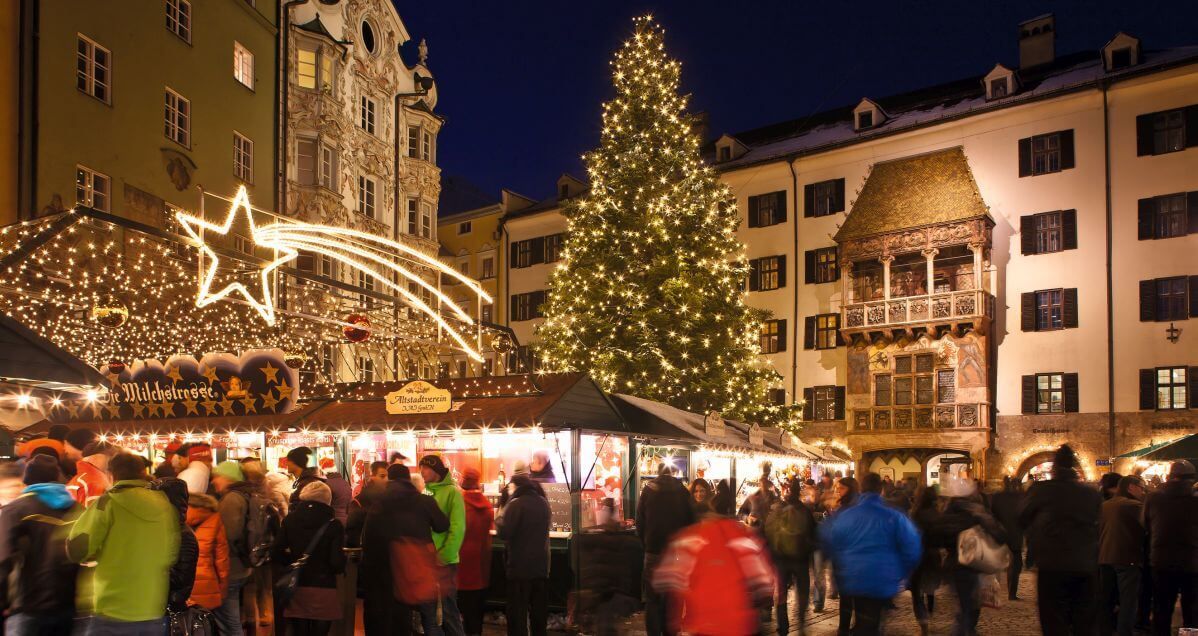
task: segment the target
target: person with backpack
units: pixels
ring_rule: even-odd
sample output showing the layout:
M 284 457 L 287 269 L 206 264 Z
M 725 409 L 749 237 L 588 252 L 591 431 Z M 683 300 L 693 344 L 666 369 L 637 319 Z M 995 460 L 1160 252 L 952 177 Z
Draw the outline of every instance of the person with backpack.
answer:
M 675 595 L 681 601 L 682 611 L 670 613 L 670 620 L 681 622 L 664 627 L 670 633 L 721 635 L 744 635 L 760 633 L 759 609 L 769 606 L 775 586 L 774 572 L 766 548 L 757 532 L 734 519 L 735 500 L 729 491 L 718 492 L 712 503 L 712 510 L 697 523 L 681 530 L 670 542 L 652 576 L 651 584 L 658 593 Z
M 799 634 L 805 634 L 810 590 L 810 579 L 809 572 L 814 544 L 815 520 L 812 512 L 802 500 L 802 480 L 795 478 L 789 482 L 789 490 L 782 504 L 771 511 L 765 521 L 765 534 L 777 574 L 777 589 L 775 597 L 776 627 L 779 634 L 789 634 L 789 620 L 788 599 L 790 587 L 796 587 L 799 601 Z
M 299 570 L 297 584 L 284 610 L 287 633 L 299 636 L 323 636 L 328 633 L 334 622 L 342 619 L 341 603 L 337 592 L 337 578 L 344 570 L 346 562 L 344 551 L 344 527 L 336 518 L 332 505 L 332 491 L 326 483 L 313 480 L 300 493 L 300 501 L 283 521 L 282 526 L 272 546 L 272 560 Z
M 25 467 L 23 481 L 26 486 L 18 498 L 4 506 L 0 519 L 0 608 L 7 618 L 5 626 L 8 634 L 38 634 L 70 636 L 75 615 L 75 597 L 78 566 L 70 561 L 62 547 L 70 523 L 82 510 L 58 481 L 60 477 L 59 465 L 52 457 L 32 457 Z
M 243 633 L 241 619 L 241 591 L 252 574 L 259 552 L 260 544 L 267 539 L 265 529 L 270 525 L 264 517 L 267 513 L 265 501 L 245 478 L 238 462 L 232 460 L 219 463 L 212 471 L 212 483 L 219 496 L 218 511 L 229 545 L 229 573 L 227 591 L 221 605 L 213 613 L 222 635 L 239 636 Z

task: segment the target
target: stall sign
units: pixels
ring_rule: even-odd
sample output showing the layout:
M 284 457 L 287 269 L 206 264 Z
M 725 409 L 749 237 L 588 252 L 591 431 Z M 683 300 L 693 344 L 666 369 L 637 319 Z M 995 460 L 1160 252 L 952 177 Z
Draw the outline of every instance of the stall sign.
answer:
M 275 436 L 273 435 L 268 437 L 268 445 L 273 446 L 283 446 L 291 448 L 305 446 L 310 448 L 331 447 L 336 444 L 336 438 L 334 434 L 318 433 L 286 433 Z
M 228 353 L 209 353 L 198 359 L 189 355 L 175 355 L 164 361 L 153 359 L 137 360 L 129 366 L 109 364 L 104 370 L 112 388 L 106 394 L 88 399 L 65 400 L 51 408 L 50 419 L 57 422 L 72 421 L 199 417 L 286 413 L 294 409 L 299 392 L 298 372 L 286 364 L 284 351 L 277 349 L 247 351 L 238 357 Z
M 1096 459 L 1095 462 L 1096 466 L 1101 467 L 1107 467 L 1111 466 L 1111 459 Z
M 707 414 L 704 421 L 705 427 L 705 432 L 707 436 L 721 438 L 725 436 L 725 422 L 719 412 L 713 411 Z
M 425 381 L 417 380 L 407 384 L 395 391 L 388 393 L 385 397 L 387 413 L 395 415 L 431 413 L 444 413 L 450 411 L 452 404 L 452 396 L 448 390 L 440 389 Z
M 755 423 L 750 426 L 748 433 L 748 440 L 751 445 L 760 446 L 764 444 L 764 435 L 759 425 Z

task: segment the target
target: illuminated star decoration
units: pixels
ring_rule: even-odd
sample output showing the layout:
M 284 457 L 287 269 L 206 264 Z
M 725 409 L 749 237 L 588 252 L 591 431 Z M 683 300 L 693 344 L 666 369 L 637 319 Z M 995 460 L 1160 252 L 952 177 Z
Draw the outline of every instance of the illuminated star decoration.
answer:
M 223 223 L 219 225 L 181 211 L 176 212 L 176 217 L 189 236 L 197 242 L 200 250 L 210 261 L 210 265 L 202 276 L 196 301 L 197 307 L 203 307 L 236 293 L 241 295 L 250 306 L 255 309 L 267 324 L 273 325 L 275 321 L 275 311 L 270 278 L 273 271 L 285 263 L 296 258 L 299 254 L 295 249 L 284 246 L 275 246 L 276 257 L 260 267 L 258 273 L 261 287 L 259 299 L 242 282 L 232 282 L 215 292 L 211 290 L 219 268 L 219 257 L 205 242 L 202 231 L 207 230 L 222 236 L 227 234 L 240 213 L 244 213 L 250 230 L 250 240 L 256 245 L 262 245 L 257 237 L 259 229 L 255 226 L 246 188 L 240 186 Z

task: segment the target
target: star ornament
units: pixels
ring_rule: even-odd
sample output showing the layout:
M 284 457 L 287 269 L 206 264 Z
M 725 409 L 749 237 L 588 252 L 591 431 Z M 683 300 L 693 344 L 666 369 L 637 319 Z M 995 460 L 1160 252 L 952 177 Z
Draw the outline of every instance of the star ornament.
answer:
M 289 247 L 276 245 L 265 245 L 257 239 L 258 229 L 254 222 L 246 188 L 241 185 L 222 224 L 217 224 L 181 211 L 176 212 L 176 218 L 188 235 L 198 243 L 198 248 L 210 263 L 199 282 L 196 306 L 201 308 L 235 294 L 240 296 L 270 325 L 275 324 L 275 309 L 270 278 L 273 271 L 285 263 L 296 258 L 299 252 Z M 213 290 L 220 263 L 219 255 L 205 243 L 204 232 L 209 231 L 225 237 L 241 215 L 248 226 L 250 240 L 256 245 L 275 249 L 275 258 L 260 266 L 256 279 L 251 286 L 260 289 L 257 297 L 246 284 L 239 281 L 231 282 L 217 290 Z

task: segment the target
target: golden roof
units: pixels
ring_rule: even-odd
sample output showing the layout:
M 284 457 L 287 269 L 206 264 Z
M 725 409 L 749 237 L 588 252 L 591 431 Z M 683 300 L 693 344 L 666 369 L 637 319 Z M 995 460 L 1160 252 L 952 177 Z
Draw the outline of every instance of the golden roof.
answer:
M 914 228 L 987 216 L 987 210 L 962 148 L 952 148 L 875 164 L 868 177 L 846 220 L 834 237 L 839 242 Z

